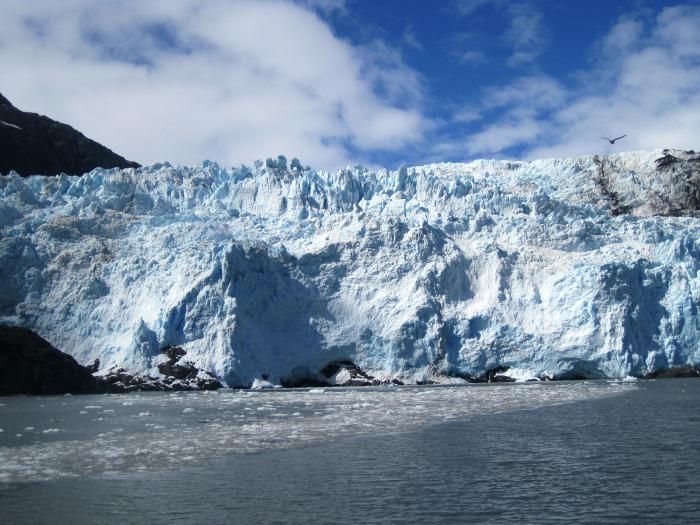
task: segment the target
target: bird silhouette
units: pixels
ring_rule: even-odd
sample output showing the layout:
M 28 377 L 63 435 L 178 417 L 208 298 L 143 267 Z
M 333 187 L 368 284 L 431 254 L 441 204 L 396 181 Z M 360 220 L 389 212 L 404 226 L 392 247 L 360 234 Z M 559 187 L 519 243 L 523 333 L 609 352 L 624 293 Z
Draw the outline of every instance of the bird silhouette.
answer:
M 609 144 L 614 144 L 615 142 L 616 141 L 625 137 L 626 137 L 626 134 L 619 137 L 612 139 L 611 139 L 604 137 L 597 137 L 606 140 L 607 140 L 611 143 Z

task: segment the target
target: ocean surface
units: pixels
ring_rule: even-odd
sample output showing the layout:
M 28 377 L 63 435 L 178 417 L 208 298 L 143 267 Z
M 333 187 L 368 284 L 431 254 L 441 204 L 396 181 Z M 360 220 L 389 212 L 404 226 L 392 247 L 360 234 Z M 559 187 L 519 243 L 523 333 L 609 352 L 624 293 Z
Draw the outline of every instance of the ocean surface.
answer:
M 0 398 L 0 521 L 4 524 L 108 524 L 115 523 L 180 524 L 473 524 L 507 523 L 644 524 L 700 524 L 700 378 L 629 382 L 609 381 L 339 389 L 312 389 Z

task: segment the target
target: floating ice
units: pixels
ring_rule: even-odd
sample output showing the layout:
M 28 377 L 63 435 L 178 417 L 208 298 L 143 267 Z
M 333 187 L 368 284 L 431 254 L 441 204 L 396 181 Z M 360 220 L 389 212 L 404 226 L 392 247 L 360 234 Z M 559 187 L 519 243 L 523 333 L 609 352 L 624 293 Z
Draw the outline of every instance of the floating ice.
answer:
M 43 417 L 32 399 L 12 399 L 11 403 L 24 404 L 9 423 L 16 425 L 0 436 L 0 482 L 34 481 L 69 476 L 177 468 L 212 458 L 279 448 L 302 447 L 359 435 L 411 431 L 425 425 L 508 411 L 596 399 L 623 394 L 638 386 L 623 382 L 541 382 L 526 384 L 464 386 L 305 390 L 275 390 L 259 391 L 252 396 L 239 392 L 222 392 L 216 395 L 193 393 L 172 397 L 156 393 L 132 398 L 133 406 L 123 406 L 123 395 L 101 396 L 102 405 L 114 408 L 114 414 L 100 422 L 71 416 L 80 405 L 74 402 L 66 406 L 63 428 L 16 437 L 15 430 L 26 428 Z M 188 412 L 196 412 L 198 416 L 195 421 Z M 140 418 L 139 414 L 154 414 L 148 418 Z

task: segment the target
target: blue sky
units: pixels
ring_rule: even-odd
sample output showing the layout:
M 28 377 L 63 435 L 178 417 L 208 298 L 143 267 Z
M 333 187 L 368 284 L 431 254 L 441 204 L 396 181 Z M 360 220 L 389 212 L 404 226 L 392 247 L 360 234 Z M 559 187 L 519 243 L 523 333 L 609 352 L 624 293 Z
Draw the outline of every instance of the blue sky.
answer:
M 488 0 L 402 1 L 360 0 L 174 0 L 170 1 L 4 0 L 0 28 L 0 91 L 20 109 L 41 113 L 69 124 L 130 159 L 146 164 L 164 161 L 193 166 L 208 158 L 228 167 L 283 153 L 317 169 L 331 170 L 361 163 L 374 169 L 481 158 L 520 159 L 582 155 L 655 148 L 700 149 L 700 3 L 646 0 L 524 1 Z M 628 135 L 613 146 L 597 137 Z

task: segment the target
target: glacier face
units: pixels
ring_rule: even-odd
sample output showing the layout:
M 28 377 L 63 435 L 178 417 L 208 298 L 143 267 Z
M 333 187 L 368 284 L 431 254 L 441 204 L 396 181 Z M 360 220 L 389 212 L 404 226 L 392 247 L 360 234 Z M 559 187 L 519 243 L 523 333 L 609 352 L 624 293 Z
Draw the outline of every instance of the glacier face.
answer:
M 674 366 L 699 364 L 700 162 L 694 153 L 663 150 L 527 162 L 477 161 L 466 164 L 440 164 L 373 173 L 361 167 L 333 173 L 316 172 L 284 157 L 226 170 L 208 161 L 195 168 L 158 165 L 136 169 L 95 170 L 81 177 L 0 176 L 0 322 L 28 327 L 85 365 L 99 358 L 103 370 L 116 365 L 157 377 L 165 346 L 182 346 L 189 360 L 233 386 L 288 382 L 316 376 L 330 362 L 349 361 L 379 378 L 421 381 L 447 376 L 479 376 L 502 366 L 518 377 L 627 377 Z

